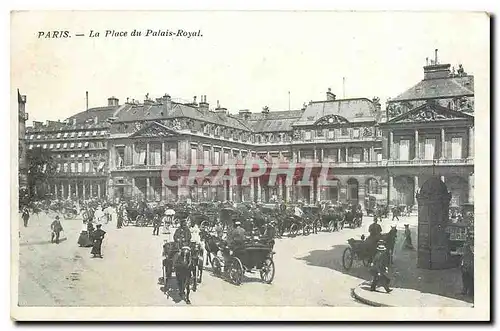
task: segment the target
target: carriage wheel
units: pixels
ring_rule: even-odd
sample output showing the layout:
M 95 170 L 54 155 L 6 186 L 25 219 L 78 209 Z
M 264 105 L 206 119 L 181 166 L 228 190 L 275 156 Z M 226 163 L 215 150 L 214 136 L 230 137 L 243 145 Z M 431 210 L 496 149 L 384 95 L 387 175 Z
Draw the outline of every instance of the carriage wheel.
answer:
M 214 257 L 212 260 L 212 269 L 214 274 L 219 277 L 221 275 L 222 271 L 222 267 L 221 262 L 218 257 Z
M 314 233 L 316 234 L 321 231 L 323 226 L 322 225 L 322 221 L 318 219 L 318 220 L 315 221 L 314 226 Z
M 335 223 L 334 221 L 330 221 L 328 224 L 328 230 L 329 232 L 333 232 L 335 229 Z
M 297 225 L 296 224 L 292 224 L 289 231 L 289 237 L 295 237 L 297 233 L 298 229 Z
M 343 254 L 342 259 L 343 266 L 345 270 L 349 270 L 352 266 L 354 257 L 353 256 L 352 248 L 348 247 L 344 250 Z
M 302 231 L 304 236 L 308 236 L 310 234 L 311 230 L 311 226 L 310 225 L 306 225 L 303 227 L 303 231 Z
M 267 257 L 264 261 L 260 271 L 260 276 L 262 280 L 268 284 L 271 284 L 274 278 L 275 272 L 275 267 L 274 262 L 271 258 Z
M 231 265 L 229 272 L 229 278 L 235 285 L 239 285 L 242 283 L 243 273 L 243 267 L 241 262 L 238 258 L 234 257 L 232 260 Z

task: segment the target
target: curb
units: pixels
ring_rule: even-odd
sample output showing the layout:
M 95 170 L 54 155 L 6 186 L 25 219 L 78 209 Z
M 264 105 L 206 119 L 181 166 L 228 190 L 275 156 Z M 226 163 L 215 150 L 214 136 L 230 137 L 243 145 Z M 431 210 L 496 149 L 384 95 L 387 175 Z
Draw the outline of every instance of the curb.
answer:
M 363 283 L 360 283 L 356 288 L 352 288 L 351 291 L 351 296 L 356 300 L 364 304 L 374 307 L 392 307 L 394 306 L 384 304 L 370 300 L 366 299 L 362 297 L 356 293 L 356 289 L 360 287 Z

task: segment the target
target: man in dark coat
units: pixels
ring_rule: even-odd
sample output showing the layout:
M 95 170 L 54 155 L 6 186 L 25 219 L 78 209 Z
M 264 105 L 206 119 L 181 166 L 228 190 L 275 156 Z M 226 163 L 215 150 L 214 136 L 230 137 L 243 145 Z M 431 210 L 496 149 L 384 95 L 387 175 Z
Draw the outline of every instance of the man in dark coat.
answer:
M 60 232 L 63 231 L 63 228 L 59 220 L 59 216 L 56 216 L 54 221 L 52 222 L 51 227 L 51 232 L 52 230 L 51 237 L 51 242 L 54 243 L 59 244 L 59 242 Z
M 383 241 L 381 239 L 377 246 L 377 251 L 374 257 L 370 266 L 370 270 L 373 276 L 372 283 L 370 289 L 371 291 L 375 291 L 378 286 L 383 286 L 387 293 L 389 293 L 393 290 L 389 288 L 390 279 L 388 274 L 389 258 L 387 251 Z
M 180 227 L 175 231 L 174 236 L 174 242 L 178 244 L 180 246 L 178 247 L 185 246 L 189 246 L 189 245 L 191 241 L 191 232 L 188 226 L 187 225 L 187 220 L 183 218 L 180 222 Z
M 27 227 L 28 225 L 28 223 L 30 216 L 28 208 L 26 206 L 23 208 L 22 217 L 24 225 L 24 227 Z
M 93 245 L 91 252 L 94 258 L 97 256 L 100 258 L 104 257 L 102 255 L 101 248 L 102 242 L 106 233 L 106 232 L 101 229 L 101 224 L 97 224 L 97 229 L 92 233 L 92 237 Z
M 161 224 L 162 223 L 159 215 L 157 214 L 156 214 L 153 219 L 153 235 L 159 235 L 159 231 Z
M 460 271 L 461 269 L 463 287 L 462 294 L 472 296 L 474 296 L 474 254 L 470 243 L 466 242 L 464 245 L 464 252 L 460 266 Z

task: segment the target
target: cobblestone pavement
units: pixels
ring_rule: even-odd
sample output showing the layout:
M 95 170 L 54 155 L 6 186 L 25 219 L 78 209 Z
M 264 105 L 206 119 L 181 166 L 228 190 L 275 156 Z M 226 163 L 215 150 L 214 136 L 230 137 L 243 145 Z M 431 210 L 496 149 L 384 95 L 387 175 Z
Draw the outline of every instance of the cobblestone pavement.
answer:
M 152 228 L 126 227 L 120 230 L 111 224 L 104 224 L 103 228 L 107 233 L 103 246 L 104 259 L 94 259 L 90 257 L 90 248 L 77 247 L 77 241 L 82 224 L 81 219 L 61 220 L 64 228 L 63 241 L 59 244 L 51 244 L 49 228 L 52 218 L 44 216 L 32 216 L 28 228 L 20 227 L 20 252 L 19 305 L 24 306 L 154 306 L 185 305 L 179 300 L 176 290 L 169 298 L 163 294 L 157 280 L 161 275 L 161 247 L 166 235 L 152 236 Z M 286 238 L 277 240 L 275 247 L 276 274 L 273 283 L 269 285 L 261 282 L 258 272 L 245 274 L 242 285 L 236 286 L 212 274 L 209 268 L 204 271 L 203 282 L 195 293 L 191 295 L 192 304 L 199 306 L 208 305 L 311 306 L 364 306 L 351 298 L 351 290 L 369 277 L 367 268 L 357 264 L 347 273 L 342 267 L 342 254 L 350 237 L 359 238 L 362 233 L 366 233 L 372 218 L 366 218 L 361 229 L 345 229 L 340 232 L 312 234 L 306 237 Z M 400 221 L 400 228 L 405 223 L 416 224 L 416 217 Z M 385 232 L 389 229 L 391 222 L 387 221 L 381 223 Z M 395 263 L 407 257 L 396 254 Z M 177 288 L 173 281 L 169 286 Z

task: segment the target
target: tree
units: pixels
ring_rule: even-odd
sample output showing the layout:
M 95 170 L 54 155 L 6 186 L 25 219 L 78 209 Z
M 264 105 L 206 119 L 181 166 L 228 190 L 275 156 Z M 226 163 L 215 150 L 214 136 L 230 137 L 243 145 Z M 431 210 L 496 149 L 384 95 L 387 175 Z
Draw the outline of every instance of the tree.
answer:
M 50 151 L 39 147 L 28 150 L 27 154 L 28 174 L 28 185 L 29 195 L 31 200 L 37 200 L 45 197 L 47 192 L 49 178 L 50 178 L 55 174 L 56 164 L 52 154 Z

